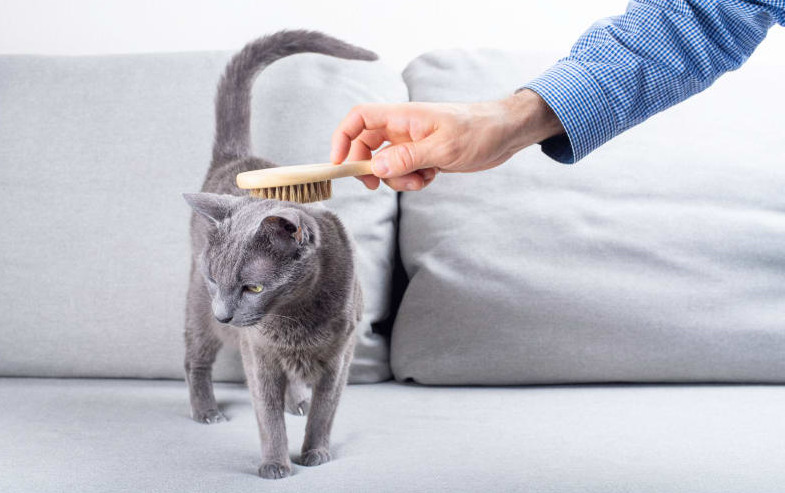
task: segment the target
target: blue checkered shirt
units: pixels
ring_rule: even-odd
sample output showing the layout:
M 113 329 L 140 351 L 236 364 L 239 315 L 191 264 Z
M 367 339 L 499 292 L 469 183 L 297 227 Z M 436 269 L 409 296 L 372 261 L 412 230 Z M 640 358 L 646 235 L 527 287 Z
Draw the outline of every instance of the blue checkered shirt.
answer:
M 785 0 L 634 0 L 629 3 L 625 14 L 605 19 L 594 24 L 578 40 L 567 57 L 524 86 L 538 93 L 556 113 L 567 133 L 541 142 L 542 151 L 561 163 L 574 163 L 610 139 L 653 115 L 705 89 L 722 74 L 741 66 L 765 37 L 769 28 L 776 23 L 785 26 Z

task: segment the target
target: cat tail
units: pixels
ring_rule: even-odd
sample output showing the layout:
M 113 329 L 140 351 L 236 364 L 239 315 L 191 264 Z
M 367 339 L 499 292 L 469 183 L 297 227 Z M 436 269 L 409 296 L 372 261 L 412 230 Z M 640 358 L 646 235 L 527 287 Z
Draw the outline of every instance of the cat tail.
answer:
M 377 54 L 315 31 L 301 30 L 284 30 L 252 41 L 230 60 L 220 81 L 215 101 L 216 113 L 216 130 L 213 148 L 213 166 L 251 155 L 250 116 L 251 94 L 253 83 L 260 71 L 280 58 L 295 54 L 308 52 L 325 54 L 341 58 L 372 61 L 378 59 Z

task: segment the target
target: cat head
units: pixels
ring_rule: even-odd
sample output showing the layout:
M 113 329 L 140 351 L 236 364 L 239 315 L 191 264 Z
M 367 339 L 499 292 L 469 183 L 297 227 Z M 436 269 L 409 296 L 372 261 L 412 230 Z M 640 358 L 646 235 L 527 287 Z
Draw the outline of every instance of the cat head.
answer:
M 203 277 L 212 301 L 212 311 L 218 321 L 237 326 L 249 326 L 257 322 L 274 307 L 294 302 L 305 293 L 318 277 L 320 264 L 315 254 L 319 247 L 319 232 L 316 220 L 299 204 L 245 197 L 207 193 L 184 194 L 184 198 L 198 215 L 202 224 L 198 225 L 206 234 L 207 241 L 199 257 L 197 266 Z

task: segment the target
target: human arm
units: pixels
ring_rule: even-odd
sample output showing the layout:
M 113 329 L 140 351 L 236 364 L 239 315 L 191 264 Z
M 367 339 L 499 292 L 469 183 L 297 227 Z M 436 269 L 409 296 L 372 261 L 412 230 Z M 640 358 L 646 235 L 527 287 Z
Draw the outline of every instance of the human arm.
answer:
M 375 166 L 386 160 L 388 173 L 373 172 L 396 190 L 418 189 L 430 182 L 438 171 L 477 171 L 496 166 L 524 147 L 539 142 L 547 155 L 562 163 L 574 163 L 607 141 L 651 116 L 705 89 L 722 74 L 742 65 L 776 22 L 785 26 L 785 0 L 743 1 L 739 0 L 632 0 L 625 14 L 597 22 L 579 38 L 570 55 L 521 88 L 515 96 L 494 102 L 458 105 L 407 103 L 400 105 L 361 105 L 352 110 L 333 135 L 332 161 L 337 163 L 346 159 L 366 159 L 387 140 L 392 145 L 372 156 Z M 375 188 L 379 180 L 373 177 L 361 177 L 368 187 Z M 443 118 L 452 125 L 434 125 Z M 507 117 L 506 125 L 497 123 Z M 437 134 L 440 139 L 426 139 Z
M 538 93 L 557 115 L 566 132 L 541 142 L 542 151 L 561 163 L 575 163 L 607 141 L 658 112 L 676 104 L 710 86 L 719 76 L 742 65 L 765 37 L 769 28 L 776 23 L 785 26 L 785 0 L 746 1 L 738 0 L 634 0 L 629 3 L 625 14 L 599 21 L 583 34 L 572 48 L 570 55 L 524 86 Z

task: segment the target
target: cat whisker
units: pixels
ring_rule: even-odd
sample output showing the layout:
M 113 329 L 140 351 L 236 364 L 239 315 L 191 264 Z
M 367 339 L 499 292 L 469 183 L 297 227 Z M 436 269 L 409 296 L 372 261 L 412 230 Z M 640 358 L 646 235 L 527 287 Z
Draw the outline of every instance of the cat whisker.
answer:
M 290 320 L 296 323 L 301 323 L 298 319 L 291 317 L 278 314 L 271 313 L 267 313 L 258 321 L 254 324 L 247 327 L 251 328 L 255 328 L 258 332 L 265 323 L 269 322 L 269 320 L 265 320 L 266 316 L 271 316 L 285 319 Z
M 268 313 L 264 315 L 266 316 L 273 316 L 290 320 L 295 322 L 297 323 L 301 322 L 299 320 L 292 317 L 277 314 L 269 313 Z M 264 318 L 263 316 L 262 321 Z

